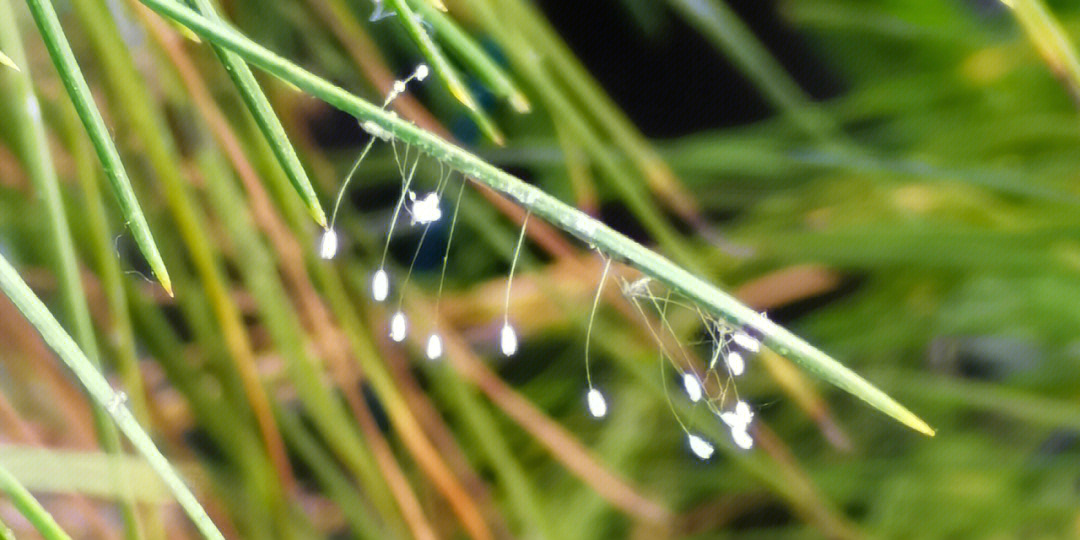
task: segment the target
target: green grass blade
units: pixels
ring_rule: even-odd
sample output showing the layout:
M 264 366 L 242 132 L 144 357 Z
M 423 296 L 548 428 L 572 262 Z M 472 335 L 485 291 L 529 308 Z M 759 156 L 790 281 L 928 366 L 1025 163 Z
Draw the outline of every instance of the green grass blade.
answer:
M 399 20 L 410 37 L 417 45 L 434 70 L 445 83 L 453 96 L 465 106 L 470 115 L 487 137 L 497 144 L 502 145 L 504 141 L 503 135 L 483 111 L 461 79 L 455 68 L 451 65 L 439 47 L 431 38 L 418 21 L 417 15 L 404 0 L 386 0 L 396 13 Z
M 280 122 L 250 69 L 238 56 L 213 44 L 214 50 L 239 92 L 261 131 L 273 150 L 275 156 L 288 176 L 291 183 L 319 226 L 326 227 L 327 223 L 326 216 L 309 179 L 299 159 Z M 210 0 L 188 0 L 189 4 L 206 17 L 221 20 Z
M 419 1 L 414 3 L 425 21 L 431 24 L 436 34 L 442 39 L 443 43 L 460 57 L 461 61 L 467 64 L 484 83 L 488 85 L 493 93 L 501 98 L 506 99 L 518 113 L 528 113 L 532 106 L 509 74 L 500 66 L 448 15 L 434 8 L 425 1 Z
M 774 351 L 794 361 L 824 380 L 850 393 L 915 430 L 930 435 L 934 431 L 914 414 L 839 362 L 702 279 L 582 212 L 562 202 L 543 191 L 489 164 L 480 158 L 324 80 L 251 41 L 235 30 L 205 18 L 171 0 L 142 0 L 145 5 L 187 26 L 204 38 L 233 50 L 253 64 L 363 121 L 369 121 L 465 175 L 507 196 L 535 214 L 611 256 L 635 266 L 646 274 L 668 285 L 734 326 L 751 329 Z
M 165 483 L 181 506 L 205 538 L 216 540 L 224 538 L 187 486 L 160 452 L 124 403 L 124 399 L 114 391 L 102 374 L 97 370 L 42 302 L 19 276 L 16 270 L 4 257 L 0 255 L 0 287 L 32 325 L 38 330 L 44 340 L 58 355 L 71 370 L 95 403 L 104 408 L 114 420 L 117 426 Z
M 4 468 L 0 465 L 0 491 L 7 495 L 13 505 L 35 528 L 46 540 L 70 540 L 69 536 L 64 532 L 52 517 L 38 502 L 29 491 L 24 488 L 21 483 Z M 1 523 L 0 528 L 7 529 Z
M 1080 61 L 1066 31 L 1056 19 L 1042 0 L 1011 0 L 1004 3 L 1012 8 L 1012 12 L 1039 53 L 1055 75 L 1065 83 L 1073 98 L 1080 101 Z
M 20 71 L 20 69 L 16 63 L 8 56 L 2 51 L 0 51 L 0 65 L 8 67 L 16 71 Z
M 83 286 L 68 218 L 61 196 L 61 191 L 49 145 L 47 133 L 41 116 L 32 113 L 39 108 L 28 70 L 9 77 L 8 97 L 16 103 L 25 103 L 26 107 L 15 107 L 12 113 L 19 153 L 33 186 L 44 204 L 48 225 L 48 246 L 51 252 L 62 300 L 62 315 L 71 326 L 77 342 L 95 366 L 100 366 L 99 352 L 86 295 Z M 9 0 L 0 0 L 0 42 L 21 63 L 28 65 Z M 103 447 L 110 452 L 119 452 L 122 448 L 118 434 L 103 410 L 95 407 L 93 411 L 95 428 Z M 122 500 L 121 508 L 127 539 L 138 540 L 143 537 L 138 517 L 130 500 Z
M 109 133 L 60 24 L 58 17 L 49 0 L 26 0 L 60 78 L 82 121 L 108 176 L 123 215 L 140 250 L 164 289 L 172 296 L 171 280 L 132 188 L 125 169 Z

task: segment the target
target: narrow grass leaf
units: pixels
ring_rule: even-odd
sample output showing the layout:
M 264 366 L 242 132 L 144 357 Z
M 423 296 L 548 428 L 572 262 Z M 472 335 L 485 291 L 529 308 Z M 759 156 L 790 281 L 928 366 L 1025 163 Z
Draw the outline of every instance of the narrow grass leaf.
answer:
M 453 96 L 464 105 L 472 118 L 489 139 L 499 145 L 503 145 L 504 139 L 502 134 L 481 108 L 479 104 L 463 82 L 456 70 L 449 62 L 439 47 L 431 38 L 419 22 L 419 17 L 404 0 L 385 0 L 397 14 L 399 20 L 410 37 L 417 45 L 434 70 L 445 83 Z
M 247 64 L 238 56 L 216 45 L 211 45 L 240 94 L 293 186 L 317 224 L 325 228 L 327 224 L 326 216 L 310 181 L 301 163 L 278 118 Z M 211 0 L 188 0 L 189 5 L 208 18 L 220 20 Z
M 12 504 L 35 528 L 46 540 L 70 540 L 69 536 L 64 532 L 52 517 L 23 485 L 2 466 L 0 466 L 0 489 L 9 499 Z
M 611 256 L 626 261 L 650 276 L 668 285 L 734 326 L 753 331 L 766 346 L 798 363 L 824 380 L 841 388 L 915 430 L 932 436 L 933 429 L 907 409 L 834 359 L 702 279 L 582 212 L 429 132 L 397 117 L 290 62 L 255 43 L 238 32 L 217 22 L 202 17 L 172 0 L 142 0 L 145 5 L 187 26 L 206 39 L 233 50 L 250 62 L 363 121 L 370 121 L 468 177 L 504 194 L 531 212 Z
M 87 132 L 93 144 L 115 194 L 124 218 L 152 271 L 168 294 L 173 295 L 171 280 L 132 188 L 125 169 L 109 133 L 60 24 L 58 17 L 49 0 L 26 0 L 51 58 Z M 34 110 L 34 114 L 40 115 L 40 111 Z
M 206 539 L 216 540 L 224 538 L 190 490 L 157 448 L 119 396 L 104 377 L 93 365 L 63 328 L 5 258 L 0 255 L 0 287 L 18 309 L 38 331 L 44 340 L 57 354 L 71 370 L 95 403 L 104 408 L 114 420 L 117 426 L 163 481 Z

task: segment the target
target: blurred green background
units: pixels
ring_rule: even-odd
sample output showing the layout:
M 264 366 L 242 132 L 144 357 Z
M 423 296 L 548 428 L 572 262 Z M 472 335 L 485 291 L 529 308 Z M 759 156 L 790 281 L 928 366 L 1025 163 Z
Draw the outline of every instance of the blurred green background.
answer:
M 751 358 L 736 388 L 755 411 L 755 448 L 740 452 L 719 419 L 686 399 L 646 325 L 661 328 L 652 309 L 646 321 L 617 291 L 638 274 L 616 263 L 591 330 L 591 378 L 607 397 L 610 414 L 598 421 L 586 411 L 584 358 L 589 312 L 604 262 L 594 251 L 536 219 L 531 219 L 505 313 L 504 294 L 523 211 L 485 190 L 465 187 L 440 287 L 449 218 L 423 233 L 400 217 L 386 263 L 393 286 L 387 305 L 370 301 L 369 276 L 378 267 L 405 168 L 416 162 L 415 190 L 426 193 L 447 177 L 442 209 L 448 218 L 463 177 L 403 144 L 376 143 L 345 193 L 336 225 L 341 247 L 332 262 L 318 258 L 319 231 L 210 46 L 132 0 L 64 0 L 54 6 L 123 161 L 177 291 L 172 299 L 152 279 L 26 6 L 9 0 L 0 9 L 9 29 L 0 46 L 21 70 L 0 66 L 0 250 L 83 347 L 95 342 L 102 369 L 228 538 L 1080 538 L 1080 188 L 1080 71 L 1073 39 L 1080 36 L 1080 10 L 1074 2 L 965 0 L 613 1 L 448 0 L 445 15 L 423 0 L 404 2 L 462 80 L 464 95 L 438 70 L 391 105 L 400 116 L 452 140 L 631 236 L 731 292 L 845 364 L 913 410 L 938 431 L 933 439 L 917 434 L 770 352 Z M 74 379 L 6 298 L 0 297 L 0 464 L 35 495 L 73 538 L 196 538 L 197 533 L 145 463 L 127 447 L 117 470 L 105 455 L 110 433 Z M 396 14 L 368 0 L 223 1 L 220 13 L 252 40 L 377 104 L 395 81 L 433 58 Z M 328 213 L 346 174 L 370 137 L 352 118 L 268 75 L 256 74 Z M 57 229 L 31 163 L 44 144 L 25 135 L 28 124 L 44 129 L 78 265 L 67 265 L 56 256 Z M 671 335 L 696 362 L 707 362 L 712 346 L 695 308 L 670 311 Z M 22 539 L 39 534 L 6 499 L 0 499 L 0 521 Z M 680 420 L 714 443 L 718 453 L 705 462 L 690 454 Z M 495 347 L 504 315 L 518 330 L 520 351 L 507 359 Z M 387 338 L 388 320 L 397 305 L 410 317 L 410 339 L 400 345 Z M 446 355 L 429 362 L 423 344 L 432 328 L 444 335 Z M 19 87 L 29 80 L 42 114 L 27 114 Z

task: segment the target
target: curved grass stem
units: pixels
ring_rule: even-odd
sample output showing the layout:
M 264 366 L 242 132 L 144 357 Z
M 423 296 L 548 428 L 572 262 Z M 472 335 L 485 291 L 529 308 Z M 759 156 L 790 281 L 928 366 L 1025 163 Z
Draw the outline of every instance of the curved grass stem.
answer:
M 733 326 L 753 331 L 766 346 L 789 358 L 827 382 L 847 391 L 900 422 L 924 434 L 933 435 L 933 429 L 913 413 L 867 381 L 831 357 L 717 288 L 667 259 L 541 190 L 491 165 L 482 159 L 352 94 L 262 47 L 231 28 L 203 17 L 171 0 L 142 0 L 148 7 L 188 27 L 205 39 L 232 50 L 251 63 L 363 121 L 370 121 L 402 140 L 459 171 L 464 175 L 507 196 L 532 213 L 597 248 L 609 256 L 623 260 L 692 300 Z

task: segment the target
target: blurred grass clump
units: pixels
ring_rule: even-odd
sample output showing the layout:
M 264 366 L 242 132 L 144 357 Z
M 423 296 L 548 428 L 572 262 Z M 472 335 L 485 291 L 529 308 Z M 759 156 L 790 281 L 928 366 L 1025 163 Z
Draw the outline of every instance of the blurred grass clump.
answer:
M 708 359 L 711 344 L 699 310 L 672 307 L 660 344 L 614 282 L 596 293 L 605 260 L 557 229 L 581 236 L 594 226 L 529 219 L 520 259 L 514 257 L 529 195 L 514 184 L 464 187 L 450 155 L 414 142 L 385 142 L 278 73 L 251 73 L 252 49 L 193 31 L 134 0 L 0 1 L 0 271 L 6 295 L 0 301 L 0 536 L 143 539 L 196 537 L 218 529 L 228 538 L 593 538 L 600 537 L 1059 538 L 1080 536 L 1080 241 L 1080 150 L 1080 71 L 1073 37 L 1080 35 L 1080 9 L 1068 2 L 787 0 L 770 4 L 843 90 L 815 102 L 732 8 L 719 0 L 623 1 L 642 33 L 661 40 L 665 29 L 691 27 L 746 78 L 774 112 L 766 120 L 658 141 L 643 136 L 530 0 L 286 0 L 190 4 L 207 21 L 227 21 L 252 41 L 374 104 L 385 104 L 394 116 L 461 145 L 588 214 L 615 218 L 613 224 L 812 342 L 915 411 L 938 431 L 933 440 L 916 435 L 771 351 L 751 358 L 736 390 L 755 407 L 754 450 L 738 451 L 721 421 L 688 400 L 656 367 L 661 351 Z M 444 219 L 430 228 L 410 227 L 403 211 L 392 239 L 386 240 L 405 179 L 417 194 L 440 192 Z M 320 259 L 318 240 L 340 185 L 368 141 L 374 141 L 332 223 L 341 243 L 332 262 Z M 610 413 L 600 422 L 587 415 L 583 359 L 588 335 L 593 383 L 605 393 Z M 717 455 L 703 462 L 690 453 L 680 421 L 715 444 Z M 385 267 L 393 278 L 389 302 L 370 302 L 371 272 Z M 522 339 L 518 354 L 504 359 L 494 345 L 506 320 Z M 409 317 L 408 343 L 391 342 L 388 323 L 396 309 Z M 429 362 L 424 345 L 430 331 L 442 335 L 443 357 Z M 146 4 L 177 19 L 177 2 L 148 0 Z M 394 88 L 423 61 L 431 75 Z M 170 276 L 175 298 L 148 278 Z M 633 282 L 639 274 L 614 264 L 612 273 Z M 69 42 L 72 64 L 54 67 Z M 679 95 L 681 108 L 707 97 Z

